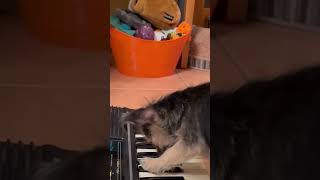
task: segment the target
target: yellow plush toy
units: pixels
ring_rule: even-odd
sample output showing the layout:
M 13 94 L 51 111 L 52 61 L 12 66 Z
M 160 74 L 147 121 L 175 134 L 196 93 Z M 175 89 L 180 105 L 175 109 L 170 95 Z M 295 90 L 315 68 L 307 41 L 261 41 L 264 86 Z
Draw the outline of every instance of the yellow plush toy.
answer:
M 148 21 L 154 26 L 159 29 L 164 30 L 172 29 L 176 27 L 178 24 L 180 20 L 181 16 L 181 12 L 176 0 L 130 0 L 129 5 L 129 10 L 138 14 L 142 17 Z

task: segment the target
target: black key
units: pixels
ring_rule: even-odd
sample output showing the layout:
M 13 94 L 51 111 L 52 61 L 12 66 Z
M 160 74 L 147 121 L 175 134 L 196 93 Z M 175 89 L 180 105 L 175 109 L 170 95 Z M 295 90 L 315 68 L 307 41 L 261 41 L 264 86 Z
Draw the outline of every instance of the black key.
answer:
M 157 149 L 153 144 L 147 143 L 137 143 L 136 146 L 137 149 Z
M 163 176 L 161 177 L 143 177 L 139 179 L 142 180 L 185 180 L 183 176 L 175 176 L 177 177 L 171 176 L 166 176 L 168 177 Z
M 143 137 L 138 137 L 134 139 L 136 140 L 134 141 L 139 142 L 146 142 L 146 139 Z
M 167 173 L 181 173 L 185 171 L 182 169 L 183 168 L 178 167 L 174 167 L 171 169 L 164 172 Z M 138 171 L 141 172 L 149 172 L 145 170 L 141 167 L 143 166 L 138 166 Z
M 141 172 L 148 172 L 141 167 L 141 166 L 138 166 L 138 171 Z
M 145 141 L 136 141 L 136 144 L 141 144 L 154 145 L 151 143 L 149 143 Z
M 159 157 L 159 154 L 156 152 L 139 152 L 141 153 L 137 153 L 137 158 L 141 158 L 148 157 L 155 158 Z
M 182 173 L 185 171 L 180 167 L 174 167 L 171 169 L 164 172 L 166 173 Z

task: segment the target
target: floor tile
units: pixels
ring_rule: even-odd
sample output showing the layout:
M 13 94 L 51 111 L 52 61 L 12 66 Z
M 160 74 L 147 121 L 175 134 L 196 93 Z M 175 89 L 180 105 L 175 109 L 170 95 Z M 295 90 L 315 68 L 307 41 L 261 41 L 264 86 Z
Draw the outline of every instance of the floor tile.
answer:
M 145 95 L 143 90 L 116 89 L 110 89 L 110 106 L 125 107 L 135 109 L 145 106 L 147 103 L 146 98 L 145 100 Z
M 184 83 L 181 80 L 178 75 L 179 73 L 174 75 L 160 78 L 142 78 L 130 77 L 122 74 L 113 67 L 110 70 L 110 88 L 115 89 L 130 89 L 151 90 L 174 90 L 183 89 L 186 87 Z
M 216 91 L 227 91 L 238 88 L 246 82 L 246 78 L 244 74 L 241 70 L 237 65 L 233 63 L 233 61 L 226 51 L 225 50 L 221 43 L 220 44 L 217 40 L 213 41 L 213 50 L 214 48 L 213 55 L 214 59 L 211 74 L 211 82 L 213 86 L 213 90 Z
M 144 96 L 148 103 L 150 103 L 155 102 L 159 100 L 163 97 L 168 95 L 176 91 L 174 90 L 160 90 L 158 91 L 152 90 L 150 91 L 146 91 L 144 95 Z
M 193 69 L 187 69 L 185 70 L 178 70 L 178 75 L 181 79 L 186 85 L 187 87 L 194 86 L 207 82 L 210 82 L 210 73 L 209 71 L 205 71 Z
M 110 73 L 110 105 L 115 106 L 126 107 L 136 109 L 144 106 L 159 99 L 160 98 L 171 93 L 175 91 L 184 89 L 187 87 L 201 83 L 209 80 L 209 72 L 205 72 L 197 70 L 177 70 L 176 74 L 172 76 L 160 78 L 140 78 L 130 77 L 120 74 L 115 68 L 111 68 Z
M 149 104 L 158 100 L 162 97 L 167 95 L 175 91 L 176 90 L 148 90 L 118 89 L 111 89 L 110 92 L 110 105 L 120 107 L 125 107 L 135 109 L 139 108 L 144 107 Z

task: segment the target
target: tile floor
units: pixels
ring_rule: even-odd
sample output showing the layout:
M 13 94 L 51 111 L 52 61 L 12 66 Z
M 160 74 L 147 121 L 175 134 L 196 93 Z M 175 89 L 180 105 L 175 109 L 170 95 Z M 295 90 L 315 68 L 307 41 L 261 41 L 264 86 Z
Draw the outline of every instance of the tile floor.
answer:
M 210 82 L 210 72 L 192 69 L 182 70 L 177 70 L 175 75 L 170 76 L 161 78 L 149 79 L 151 78 L 139 78 L 129 77 L 119 73 L 113 66 L 110 70 L 110 105 L 113 106 L 133 108 L 133 109 L 141 107 L 147 105 L 148 103 L 158 99 L 163 96 L 175 91 L 184 89 L 188 87 L 197 85 L 206 82 Z

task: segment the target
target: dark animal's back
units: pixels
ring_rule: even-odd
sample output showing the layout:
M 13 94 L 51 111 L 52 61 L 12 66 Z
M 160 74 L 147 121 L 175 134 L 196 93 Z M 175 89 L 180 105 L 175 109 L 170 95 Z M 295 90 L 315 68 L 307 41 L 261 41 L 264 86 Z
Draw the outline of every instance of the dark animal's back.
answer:
M 236 177 L 240 180 L 288 180 L 313 179 L 317 176 L 320 159 L 320 148 L 318 144 L 320 121 L 320 67 L 314 67 L 295 73 L 280 77 L 270 81 L 262 81 L 249 84 L 230 94 L 226 94 L 220 97 L 216 96 L 217 102 L 213 107 L 222 106 L 215 109 L 217 116 L 214 117 L 215 128 L 214 133 L 218 137 L 212 142 L 219 142 L 214 144 L 220 152 L 225 149 L 226 153 L 218 153 L 218 164 L 223 163 L 228 164 L 229 172 L 223 175 L 227 179 L 232 179 Z M 233 142 L 229 141 L 233 138 Z

